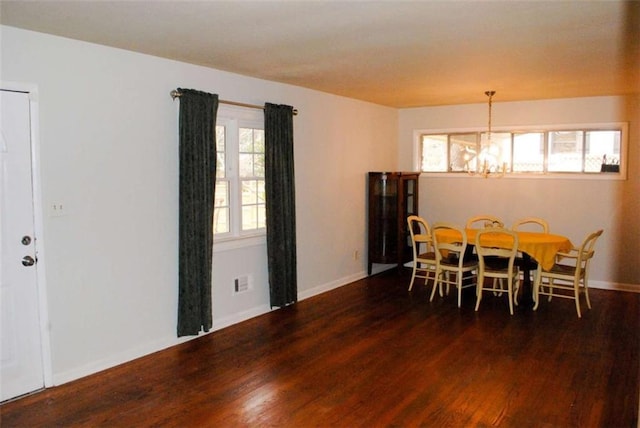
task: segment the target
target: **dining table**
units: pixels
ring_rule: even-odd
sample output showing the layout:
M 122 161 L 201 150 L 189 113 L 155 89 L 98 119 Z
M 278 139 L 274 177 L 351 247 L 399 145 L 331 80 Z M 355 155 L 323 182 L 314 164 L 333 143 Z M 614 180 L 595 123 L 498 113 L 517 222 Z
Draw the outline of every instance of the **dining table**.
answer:
M 523 279 L 522 284 L 524 303 L 533 303 L 533 288 L 531 283 L 530 274 L 531 267 L 530 260 L 534 260 L 543 269 L 548 270 L 552 268 L 556 260 L 557 252 L 567 252 L 573 248 L 572 242 L 565 236 L 557 234 L 526 231 L 515 231 L 518 237 L 518 251 L 522 253 L 524 261 L 522 265 Z M 513 241 L 508 235 L 497 233 L 486 233 L 482 235 L 482 244 L 490 247 L 503 248 L 511 247 Z M 449 243 L 458 242 L 462 239 L 461 234 L 453 229 L 437 229 L 436 234 L 436 240 Z M 465 230 L 469 247 L 468 251 L 472 250 L 476 243 L 476 234 L 483 229 L 467 228 Z M 527 297 L 531 295 L 531 300 Z

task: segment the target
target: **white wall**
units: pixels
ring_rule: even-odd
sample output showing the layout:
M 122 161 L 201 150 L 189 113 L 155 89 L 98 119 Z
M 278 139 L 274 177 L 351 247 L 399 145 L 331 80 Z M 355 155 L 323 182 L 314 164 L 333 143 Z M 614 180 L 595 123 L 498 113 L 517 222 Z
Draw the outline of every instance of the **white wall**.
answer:
M 596 245 L 596 254 L 591 269 L 590 284 L 604 288 L 640 289 L 640 166 L 640 96 L 624 97 L 600 97 L 520 102 L 493 102 L 493 127 L 510 126 L 569 124 L 603 122 L 629 122 L 628 179 L 623 181 L 519 178 L 486 179 L 478 177 L 460 176 L 456 178 L 420 177 L 420 214 L 431 222 L 448 220 L 463 224 L 467 218 L 475 214 L 492 213 L 504 219 L 507 225 L 524 216 L 539 216 L 548 220 L 552 230 L 569 237 L 578 246 L 589 232 L 602 228 L 605 232 Z M 487 119 L 487 103 L 480 104 L 407 109 L 400 111 L 399 139 L 401 168 L 413 170 L 416 145 L 415 130 L 466 128 L 484 129 Z
M 97 45 L 1 26 L 1 81 L 36 84 L 40 117 L 39 140 L 44 218 L 45 263 L 54 383 L 61 383 L 177 343 L 176 334 L 177 283 L 178 167 L 177 115 L 179 102 L 170 100 L 169 92 L 177 87 L 192 88 L 219 94 L 221 98 L 255 104 L 270 102 L 294 105 L 301 113 L 294 118 L 296 177 L 299 297 L 305 298 L 364 276 L 366 268 L 365 179 L 368 170 L 392 170 L 398 165 L 397 110 L 313 91 Z M 224 251 L 214 250 L 214 330 L 269 310 L 265 245 Z M 251 274 L 255 285 L 251 292 L 232 295 L 233 277 Z M 50 217 L 45 209 L 54 203 L 64 203 L 66 216 Z M 362 257 L 353 259 L 355 249 Z
M 223 98 L 260 105 L 266 101 L 293 105 L 301 112 L 294 120 L 296 175 L 299 298 L 306 298 L 366 275 L 366 171 L 374 170 L 412 169 L 413 129 L 482 126 L 486 123 L 486 105 L 396 110 L 305 89 L 4 26 L 0 30 L 1 56 L 0 80 L 36 85 L 40 117 L 39 138 L 43 206 L 46 277 L 54 383 L 61 383 L 178 343 L 176 338 L 178 158 L 177 125 L 178 101 L 172 101 L 169 92 L 179 86 L 217 93 Z M 546 216 L 554 229 L 568 234 L 576 242 L 595 227 L 606 228 L 594 266 L 594 280 L 604 283 L 636 284 L 640 282 L 639 184 L 640 152 L 638 121 L 640 110 L 638 99 L 602 98 L 493 104 L 495 126 L 598 121 L 630 121 L 629 180 L 624 182 L 454 179 L 421 178 L 420 213 L 432 221 L 446 219 L 462 222 L 467 216 L 480 211 L 493 211 L 509 221 L 527 214 Z M 269 310 L 266 271 L 266 250 L 264 244 L 214 253 L 214 330 Z M 251 292 L 232 295 L 233 277 L 252 274 L 255 286 Z M 62 217 L 48 217 L 46 207 L 62 201 L 68 214 Z M 518 202 L 504 202 L 507 194 Z M 352 259 L 357 249 L 361 259 Z

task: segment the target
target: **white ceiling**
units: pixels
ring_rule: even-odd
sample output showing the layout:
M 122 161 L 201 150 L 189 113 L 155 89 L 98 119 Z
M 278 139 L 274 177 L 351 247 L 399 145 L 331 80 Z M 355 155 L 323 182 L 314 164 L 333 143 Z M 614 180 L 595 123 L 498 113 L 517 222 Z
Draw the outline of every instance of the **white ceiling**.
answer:
M 183 1 L 1 1 L 0 16 L 2 24 L 116 47 L 256 77 L 305 87 L 394 107 L 408 107 L 485 102 L 484 90 L 497 90 L 494 101 L 506 101 L 640 93 L 640 1 L 507 1 Z

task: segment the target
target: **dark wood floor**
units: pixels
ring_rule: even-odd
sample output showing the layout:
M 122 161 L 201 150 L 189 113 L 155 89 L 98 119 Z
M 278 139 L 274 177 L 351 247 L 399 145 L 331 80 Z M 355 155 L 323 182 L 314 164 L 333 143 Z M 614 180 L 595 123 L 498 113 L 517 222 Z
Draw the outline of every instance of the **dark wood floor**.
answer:
M 556 299 L 549 303 L 543 302 L 537 312 L 521 307 L 510 317 L 504 297 L 485 296 L 478 314 L 473 309 L 475 298 L 472 293 L 464 296 L 462 309 L 457 309 L 454 294 L 430 303 L 424 286 L 407 293 L 408 275 L 382 274 L 300 302 L 295 306 L 270 313 L 124 365 L 2 405 L 0 409 L 1 427 L 103 426 L 116 427 L 168 426 L 333 427 L 421 426 L 584 427 L 637 427 L 639 402 L 640 294 L 592 290 L 593 309 L 578 319 L 572 301 Z

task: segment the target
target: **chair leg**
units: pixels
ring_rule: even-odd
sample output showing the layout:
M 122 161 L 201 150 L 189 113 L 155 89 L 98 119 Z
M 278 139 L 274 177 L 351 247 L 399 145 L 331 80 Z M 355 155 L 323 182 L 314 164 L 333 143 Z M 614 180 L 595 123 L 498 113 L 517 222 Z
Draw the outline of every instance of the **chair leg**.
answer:
M 442 286 L 441 284 L 440 293 L 441 297 L 444 297 L 445 293 L 448 297 L 450 290 L 450 272 L 448 271 L 445 272 L 446 284 L 446 291 L 443 295 Z
M 414 262 L 412 274 L 412 276 L 408 290 L 409 291 L 413 290 L 412 289 L 416 274 L 417 268 L 417 262 Z
M 429 283 L 429 279 L 430 279 L 435 282 L 436 278 L 436 273 L 435 269 L 429 269 L 429 271 L 427 274 L 425 279 L 424 280 L 424 285 L 430 284 Z
M 475 311 L 478 311 L 482 297 L 483 291 L 484 277 L 483 277 L 479 275 L 477 278 L 476 291 L 477 298 L 475 307 Z
M 536 278 L 534 282 L 533 287 L 534 305 L 533 310 L 537 310 L 540 301 L 540 297 L 539 294 L 542 280 L 541 275 L 536 275 Z
M 500 294 L 495 290 L 497 289 L 496 285 L 497 285 L 498 278 L 493 278 L 492 286 L 493 290 L 493 294 L 494 296 L 498 296 Z M 502 283 L 501 284 L 502 286 Z
M 443 273 L 445 273 L 440 270 L 436 269 L 432 290 L 430 297 L 430 302 L 434 300 L 433 299 L 435 295 L 436 288 L 440 287 L 440 294 L 442 297 L 442 287 L 440 278 Z
M 585 276 L 583 279 L 584 295 L 585 293 L 586 302 L 589 309 L 591 309 L 591 305 L 589 296 L 588 287 L 588 279 L 585 272 Z
M 579 298 L 580 293 L 579 292 L 579 279 L 574 282 L 574 294 L 575 302 L 578 318 L 581 318 L 581 314 Z
M 507 289 L 509 304 L 510 315 L 514 315 L 513 302 L 513 290 L 512 277 L 510 276 L 507 280 Z
M 459 274 L 457 274 L 456 277 L 457 288 L 458 298 L 458 308 L 462 307 L 461 306 L 462 292 L 462 286 L 463 282 L 462 279 L 463 275 Z

